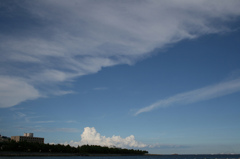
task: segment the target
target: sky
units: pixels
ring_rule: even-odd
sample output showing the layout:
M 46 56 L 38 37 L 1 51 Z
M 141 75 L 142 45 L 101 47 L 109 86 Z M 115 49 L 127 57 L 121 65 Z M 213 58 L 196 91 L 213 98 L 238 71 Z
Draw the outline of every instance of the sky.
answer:
M 240 27 L 240 0 L 234 0 L 179 0 L 140 0 L 136 1 L 120 0 L 113 1 L 109 0 L 21 0 L 0 0 L 0 134 L 4 136 L 17 136 L 26 133 L 33 133 L 37 137 L 45 137 L 45 143 L 59 144 L 67 144 L 74 146 L 89 144 L 148 150 L 149 153 L 166 154 L 240 153 Z

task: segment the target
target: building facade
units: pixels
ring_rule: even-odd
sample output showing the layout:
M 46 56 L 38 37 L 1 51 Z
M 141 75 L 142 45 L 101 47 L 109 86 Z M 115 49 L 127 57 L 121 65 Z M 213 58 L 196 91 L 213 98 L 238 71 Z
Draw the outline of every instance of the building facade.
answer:
M 24 133 L 24 136 L 11 136 L 11 140 L 13 140 L 17 142 L 24 142 L 22 141 L 31 142 L 40 143 L 44 143 L 44 138 L 37 137 L 33 137 L 33 133 Z
M 0 142 L 6 142 L 10 141 L 10 138 L 5 136 L 1 136 L 0 134 Z

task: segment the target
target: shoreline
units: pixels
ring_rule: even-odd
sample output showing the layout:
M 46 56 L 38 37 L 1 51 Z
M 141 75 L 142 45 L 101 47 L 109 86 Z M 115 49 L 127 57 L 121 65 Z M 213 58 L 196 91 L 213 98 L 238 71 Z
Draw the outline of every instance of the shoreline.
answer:
M 0 156 L 10 156 L 15 157 L 20 156 L 40 156 L 38 157 L 45 156 L 97 156 L 95 157 L 100 156 L 171 156 L 175 155 L 184 156 L 208 156 L 206 155 L 215 156 L 239 156 L 240 158 L 240 154 L 141 154 L 143 155 L 139 154 L 90 154 L 70 153 L 54 153 L 36 152 L 0 152 Z
M 47 153 L 41 152 L 43 153 L 39 152 L 0 152 L 0 156 L 143 156 L 147 154 L 139 155 L 141 154 L 89 154 L 85 153 L 87 154 L 73 153 Z

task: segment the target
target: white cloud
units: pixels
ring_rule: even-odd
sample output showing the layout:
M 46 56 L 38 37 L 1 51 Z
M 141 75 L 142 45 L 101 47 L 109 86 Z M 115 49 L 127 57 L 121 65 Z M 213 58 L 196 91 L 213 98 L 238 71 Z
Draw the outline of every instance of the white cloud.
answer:
M 65 121 L 65 123 L 79 123 L 77 121 L 73 120 L 67 120 L 69 121 Z
M 24 81 L 24 80 L 16 78 L 5 76 L 0 76 L 0 107 L 3 108 L 12 106 L 24 101 L 28 100 L 32 100 L 41 97 L 40 93 L 35 88 Z
M 76 92 L 72 91 L 67 91 L 59 90 L 55 90 L 51 92 L 51 94 L 61 96 L 62 95 L 73 94 Z
M 15 127 L 18 129 L 20 129 L 25 131 L 36 132 L 52 132 L 54 133 L 59 132 L 72 133 L 76 133 L 80 132 L 80 130 L 75 128 L 66 128 L 50 127 L 45 127 L 38 125 L 32 126 L 30 127 L 20 126 L 19 125 Z M 43 121 L 41 122 L 40 120 L 40 123 L 36 122 L 35 124 L 53 123 L 51 121 L 47 122 Z
M 23 101 L 40 97 L 39 92 L 46 96 L 45 90 L 51 85 L 59 86 L 62 82 L 71 81 L 80 76 L 98 72 L 103 68 L 120 64 L 133 64 L 148 55 L 154 50 L 179 41 L 185 39 L 192 39 L 206 34 L 224 32 L 230 29 L 224 24 L 240 16 L 240 1 L 236 0 L 225 1 L 215 0 L 210 1 L 204 0 L 195 1 L 187 0 L 153 1 L 155 0 L 145 1 L 84 1 L 72 0 L 68 1 L 62 0 L 42 0 L 40 1 L 16 1 L 9 6 L 7 2 L 3 7 L 1 16 L 6 15 L 10 16 L 13 21 L 8 25 L 10 30 L 18 30 L 16 31 L 0 31 L 0 45 L 1 57 L 0 62 L 1 66 L 0 71 L 0 76 L 10 76 L 14 79 L 21 79 L 20 83 L 24 83 L 26 94 L 18 91 L 19 85 L 14 89 L 13 87 L 0 87 L 0 92 L 12 92 L 16 90 L 13 94 L 4 95 L 1 99 L 2 107 L 8 107 L 16 105 Z M 20 23 L 14 25 L 14 18 L 20 18 L 24 19 L 24 24 Z
M 153 144 L 148 146 L 150 147 L 148 148 L 156 148 L 160 149 L 158 148 L 165 149 L 170 149 L 181 148 L 185 148 L 189 146 L 180 145 L 172 144 Z
M 17 118 L 21 118 L 26 117 L 26 114 L 25 114 L 21 112 L 16 112 Z
M 98 87 L 94 88 L 94 90 L 107 90 L 109 88 L 105 87 Z
M 171 106 L 174 104 L 187 104 L 210 99 L 219 97 L 240 91 L 240 78 L 233 80 L 225 82 L 224 82 L 214 85 L 209 86 L 191 91 L 178 94 L 173 96 L 166 99 L 163 99 L 152 104 L 146 107 L 139 109 L 135 114 L 135 115 L 139 115 L 139 114 L 151 111 L 158 108 L 167 107 Z
M 136 141 L 134 136 L 132 135 L 129 136 L 125 138 L 121 138 L 120 136 L 116 136 L 114 135 L 111 137 L 107 137 L 103 136 L 99 133 L 98 133 L 94 127 L 90 128 L 91 127 L 85 127 L 83 132 L 81 135 L 81 140 L 77 142 L 73 141 L 67 142 L 64 144 L 70 144 L 71 146 L 86 145 L 86 144 L 91 145 L 110 146 L 114 146 L 123 148 L 132 147 L 136 147 L 140 148 L 148 146 L 147 145 L 140 142 Z
M 38 121 L 34 122 L 37 124 L 48 123 L 54 123 L 55 121 L 50 120 L 48 121 Z

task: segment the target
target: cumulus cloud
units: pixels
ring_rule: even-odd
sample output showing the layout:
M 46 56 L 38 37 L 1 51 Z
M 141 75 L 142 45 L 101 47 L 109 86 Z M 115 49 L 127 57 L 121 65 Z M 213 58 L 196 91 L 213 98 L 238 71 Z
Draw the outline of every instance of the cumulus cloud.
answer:
M 41 94 L 47 96 L 50 92 L 45 92 L 49 85 L 58 87 L 62 82 L 70 82 L 80 76 L 98 72 L 103 68 L 120 64 L 133 64 L 139 60 L 148 56 L 154 49 L 163 47 L 169 44 L 175 43 L 184 39 L 192 39 L 207 34 L 224 32 L 231 30 L 225 24 L 234 20 L 240 15 L 240 1 L 236 0 L 214 0 L 210 1 L 204 0 L 194 1 L 188 0 L 176 1 L 178 0 L 162 1 L 153 0 L 147 1 L 102 1 L 56 0 L 24 1 L 6 1 L 0 3 L 1 15 L 1 19 L 5 21 L 1 24 L 0 35 L 0 49 L 1 53 L 0 66 L 0 76 L 10 76 L 17 86 L 13 94 L 6 92 L 12 92 L 13 88 L 10 84 L 5 87 L 1 86 L 0 91 L 3 98 L 1 98 L 1 107 L 8 107 L 16 105 L 26 100 L 39 98 Z M 18 90 L 20 83 L 24 83 L 23 88 L 27 93 L 25 94 Z M 16 81 L 21 77 L 21 82 Z M 63 92 L 59 94 L 67 94 Z
M 84 145 L 89 144 L 87 145 L 91 145 L 110 146 L 114 146 L 124 148 L 131 147 L 135 147 L 142 148 L 147 146 L 147 145 L 140 142 L 136 141 L 134 136 L 132 135 L 129 136 L 125 138 L 121 138 L 120 136 L 116 136 L 114 135 L 111 137 L 107 137 L 103 136 L 99 133 L 98 133 L 94 127 L 90 128 L 91 127 L 85 127 L 83 132 L 81 135 L 81 140 L 77 142 L 73 141 L 67 142 L 64 144 L 69 144 L 73 146 Z
M 154 109 L 172 106 L 174 104 L 187 104 L 210 99 L 219 97 L 240 91 L 240 78 L 238 78 L 236 79 L 224 82 L 222 82 L 218 84 L 205 87 L 191 91 L 178 94 L 168 98 L 160 100 L 146 107 L 140 109 L 134 114 L 137 115 L 154 110 Z

